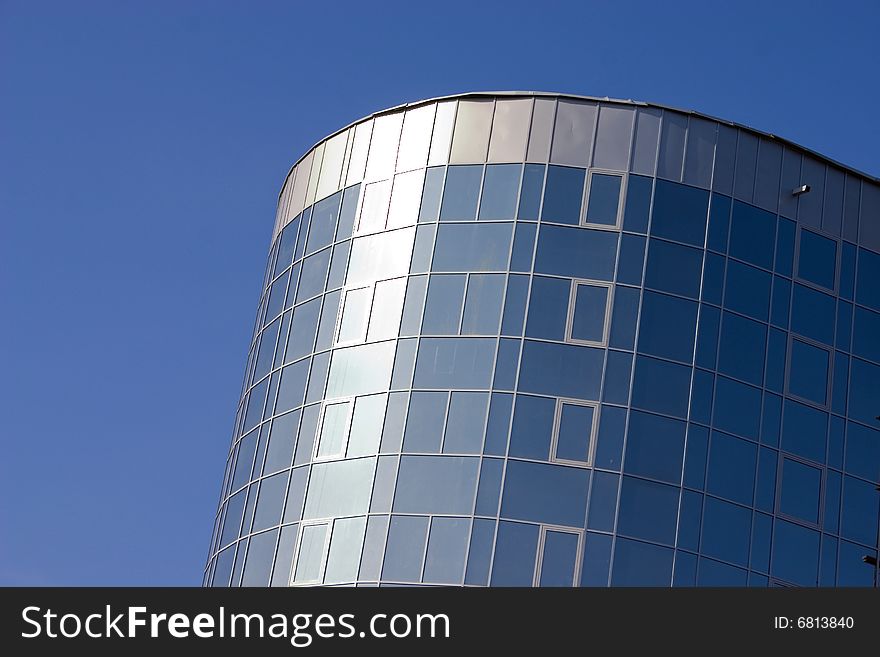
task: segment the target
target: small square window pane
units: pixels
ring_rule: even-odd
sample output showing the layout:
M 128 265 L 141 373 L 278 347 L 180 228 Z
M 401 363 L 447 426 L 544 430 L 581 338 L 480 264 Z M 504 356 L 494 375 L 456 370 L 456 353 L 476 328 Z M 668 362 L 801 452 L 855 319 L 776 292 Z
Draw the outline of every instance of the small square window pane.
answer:
M 372 299 L 372 287 L 349 290 L 346 293 L 337 341 L 341 343 L 363 340 Z
M 574 573 L 578 544 L 578 535 L 570 532 L 547 531 L 545 535 L 539 586 L 571 587 L 574 582 Z
M 590 223 L 613 226 L 617 224 L 618 212 L 620 201 L 620 193 L 622 180 L 622 176 L 595 173 L 591 175 L 589 197 L 586 221 Z
M 310 583 L 320 581 L 324 557 L 324 552 L 328 528 L 328 524 L 319 524 L 302 527 L 300 545 L 294 577 L 294 583 Z
M 342 403 L 328 404 L 325 408 L 317 454 L 317 458 L 326 458 L 343 454 L 347 432 L 347 426 L 349 402 Z
M 574 308 L 571 331 L 571 339 L 595 342 L 603 342 L 605 335 L 606 313 L 609 290 L 609 287 L 587 284 L 576 284 Z
M 555 458 L 559 460 L 572 461 L 584 463 L 589 461 L 590 444 L 594 422 L 595 407 L 586 405 L 562 403 L 561 407 Z

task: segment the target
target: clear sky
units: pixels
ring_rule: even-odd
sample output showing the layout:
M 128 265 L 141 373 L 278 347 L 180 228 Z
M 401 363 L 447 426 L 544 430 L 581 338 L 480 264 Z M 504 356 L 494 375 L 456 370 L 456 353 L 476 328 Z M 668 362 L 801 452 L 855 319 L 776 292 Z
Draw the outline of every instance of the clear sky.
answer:
M 290 165 L 318 139 L 367 113 L 407 101 L 470 90 L 544 90 L 652 101 L 705 112 L 783 136 L 874 175 L 880 175 L 880 150 L 877 30 L 880 6 L 876 0 L 844 2 L 657 2 L 537 1 L 347 2 L 96 1 L 60 2 L 0 0 L 0 533 L 0 585 L 186 585 L 200 583 L 280 185 Z

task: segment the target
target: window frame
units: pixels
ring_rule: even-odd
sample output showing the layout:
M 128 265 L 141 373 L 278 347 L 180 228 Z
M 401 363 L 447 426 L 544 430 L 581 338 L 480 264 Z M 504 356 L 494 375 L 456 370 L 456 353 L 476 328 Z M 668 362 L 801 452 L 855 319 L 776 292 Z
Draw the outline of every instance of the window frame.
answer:
M 623 217 L 629 173 L 622 171 L 610 169 L 589 167 L 587 171 L 581 207 L 580 226 L 596 229 L 618 231 L 622 230 Z M 590 222 L 588 216 L 590 194 L 592 190 L 594 172 L 600 175 L 613 176 L 621 178 L 615 220 L 614 224 L 606 224 Z
M 594 460 L 598 432 L 600 403 L 572 398 L 556 398 L 551 433 L 549 463 L 553 463 L 585 468 L 591 468 Z M 579 461 L 557 457 L 559 434 L 561 428 L 562 410 L 564 405 L 581 406 L 593 408 L 593 412 L 587 449 L 587 461 Z
M 835 348 L 794 332 L 788 330 L 787 337 L 785 359 L 783 395 L 802 404 L 827 412 L 831 412 L 831 402 L 833 393 Z M 793 344 L 795 340 L 814 348 L 822 350 L 828 354 L 828 361 L 825 392 L 825 403 L 821 404 L 812 399 L 803 397 L 790 389 Z M 844 352 L 851 358 L 851 354 Z
M 581 528 L 574 528 L 565 526 L 549 524 L 540 524 L 539 529 L 538 544 L 537 544 L 532 587 L 540 587 L 541 578 L 543 567 L 543 559 L 547 533 L 552 532 L 573 534 L 578 538 L 571 587 L 577 587 L 579 583 L 583 559 L 585 530 Z
M 347 452 L 351 426 L 356 398 L 355 396 L 351 396 L 322 401 L 321 406 L 312 453 L 312 462 L 322 462 L 338 460 L 345 458 Z M 344 428 L 345 436 L 340 448 L 341 451 L 331 454 L 319 455 L 327 408 L 331 406 L 341 405 L 343 404 L 347 405 L 344 423 Z
M 370 316 L 372 311 L 375 289 L 375 282 L 364 285 L 343 286 L 338 310 L 334 328 L 332 348 L 362 344 L 366 342 Z M 349 293 L 361 291 L 368 290 L 369 299 L 366 310 L 366 319 L 358 330 L 357 336 L 346 340 L 340 340 L 340 334 L 342 327 L 342 322 Z
M 842 240 L 831 235 L 823 233 L 817 228 L 808 227 L 798 224 L 795 237 L 792 258 L 792 281 L 824 293 L 830 294 L 836 298 L 839 297 L 842 259 Z M 834 271 L 834 279 L 832 287 L 827 287 L 805 278 L 800 275 L 802 235 L 805 232 L 835 243 Z
M 827 489 L 827 477 L 828 467 L 820 465 L 801 456 L 780 449 L 777 456 L 776 473 L 776 489 L 774 508 L 774 515 L 791 523 L 816 530 L 821 533 L 824 522 L 825 496 Z M 784 465 L 785 460 L 792 461 L 819 472 L 818 500 L 817 513 L 817 522 L 813 523 L 800 517 L 784 512 L 782 508 Z M 842 492 L 843 478 L 841 477 L 840 503 L 842 504 Z
M 328 518 L 300 521 L 298 529 L 293 561 L 291 565 L 291 570 L 288 583 L 288 587 L 294 587 L 311 586 L 323 583 L 329 552 L 330 541 L 333 529 L 334 519 Z M 302 543 L 304 531 L 307 527 L 322 525 L 326 528 L 319 566 L 319 573 L 317 579 L 302 581 L 296 581 L 296 574 L 301 555 Z
M 610 334 L 611 317 L 613 306 L 614 283 L 590 279 L 573 278 L 571 280 L 563 341 L 564 343 L 602 347 L 607 347 Z M 607 289 L 604 315 L 602 339 L 598 341 L 594 340 L 588 340 L 572 337 L 572 331 L 576 307 L 577 291 L 579 285 L 588 285 L 594 287 L 603 287 Z

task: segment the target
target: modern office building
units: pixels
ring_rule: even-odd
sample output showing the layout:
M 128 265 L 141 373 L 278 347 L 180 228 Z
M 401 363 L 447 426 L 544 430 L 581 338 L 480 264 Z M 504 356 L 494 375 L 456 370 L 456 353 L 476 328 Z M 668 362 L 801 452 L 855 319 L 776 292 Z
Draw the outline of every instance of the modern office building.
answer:
M 385 585 L 546 586 L 869 586 L 875 584 L 880 498 L 880 191 L 879 181 L 775 136 L 699 114 L 637 102 L 537 93 L 489 93 L 433 99 L 378 112 L 324 139 L 296 163 L 282 186 L 269 258 L 204 581 L 213 586 Z

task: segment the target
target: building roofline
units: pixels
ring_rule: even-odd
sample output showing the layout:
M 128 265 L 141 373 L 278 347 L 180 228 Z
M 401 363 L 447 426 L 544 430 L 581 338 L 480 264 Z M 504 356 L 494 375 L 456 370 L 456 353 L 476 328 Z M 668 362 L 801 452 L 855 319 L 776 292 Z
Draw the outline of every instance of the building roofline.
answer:
M 527 91 L 471 91 L 435 97 L 404 103 L 366 115 L 323 137 L 306 150 L 292 165 L 282 180 L 286 181 L 295 167 L 310 153 L 323 143 L 354 126 L 361 123 L 384 115 L 443 101 L 463 99 L 487 99 L 501 97 L 524 97 L 566 99 L 617 104 L 635 107 L 645 107 L 671 111 L 700 118 L 746 131 L 763 138 L 768 139 L 851 173 L 876 184 L 880 184 L 880 178 L 840 162 L 786 138 L 739 123 L 694 110 L 678 108 L 664 104 L 633 100 L 591 96 L 557 92 Z M 281 190 L 285 186 L 282 181 Z

